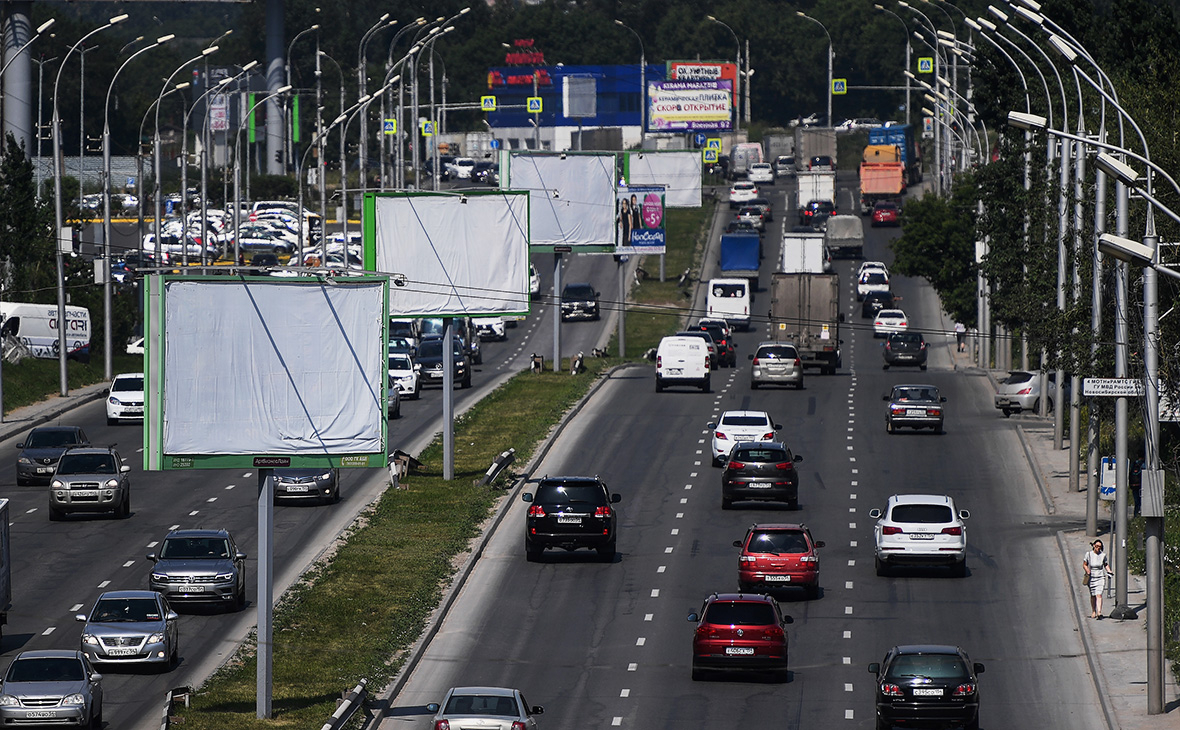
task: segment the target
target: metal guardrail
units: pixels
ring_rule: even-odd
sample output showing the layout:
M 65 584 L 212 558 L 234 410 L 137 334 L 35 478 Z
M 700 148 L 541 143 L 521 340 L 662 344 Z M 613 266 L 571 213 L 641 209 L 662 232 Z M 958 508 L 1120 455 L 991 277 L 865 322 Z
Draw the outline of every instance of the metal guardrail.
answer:
M 321 730 L 338 730 L 348 723 L 363 704 L 368 695 L 367 688 L 367 679 L 361 679 L 357 685 L 342 699 L 336 710 L 326 723 L 322 726 Z

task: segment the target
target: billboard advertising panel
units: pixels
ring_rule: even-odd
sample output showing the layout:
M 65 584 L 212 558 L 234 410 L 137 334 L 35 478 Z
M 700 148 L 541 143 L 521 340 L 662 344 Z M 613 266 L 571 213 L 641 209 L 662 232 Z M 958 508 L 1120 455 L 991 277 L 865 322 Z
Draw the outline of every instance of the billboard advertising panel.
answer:
M 702 157 L 694 150 L 679 151 L 657 151 L 627 152 L 624 161 L 625 179 L 629 185 L 663 185 L 666 191 L 665 202 L 667 208 L 699 208 L 702 203 Z
M 664 209 L 665 205 L 665 188 L 661 185 L 639 186 L 619 186 L 617 194 L 616 217 L 618 240 L 617 254 L 665 254 L 666 238 Z
M 736 91 L 737 87 L 737 67 L 734 63 L 699 61 L 668 61 L 667 66 L 667 80 L 675 80 L 716 81 L 729 80 L 733 92 L 733 105 L 737 105 Z
M 726 81 L 679 81 L 657 82 L 648 84 L 649 110 L 649 130 L 671 132 L 705 130 L 728 130 L 732 128 L 731 112 L 733 108 L 731 82 Z
M 529 212 L 530 245 L 533 251 L 548 251 L 556 247 L 576 251 L 613 252 L 616 240 L 613 212 L 616 204 L 616 163 L 614 154 L 569 153 L 561 154 L 543 154 L 510 152 L 505 155 L 509 164 L 501 164 L 501 185 L 514 191 L 528 191 L 531 202 Z

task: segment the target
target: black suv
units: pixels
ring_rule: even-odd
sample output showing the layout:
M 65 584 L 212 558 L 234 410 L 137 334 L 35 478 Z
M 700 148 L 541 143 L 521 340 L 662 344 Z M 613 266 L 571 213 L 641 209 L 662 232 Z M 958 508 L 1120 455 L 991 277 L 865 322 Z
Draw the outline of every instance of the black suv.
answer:
M 884 369 L 888 370 L 891 365 L 915 365 L 925 372 L 927 368 L 927 345 L 921 332 L 890 332 L 883 347 Z
M 887 292 L 877 291 L 867 293 L 862 301 L 862 310 L 861 314 L 862 318 L 872 318 L 876 316 L 876 313 L 882 309 L 890 309 L 894 307 L 895 302 L 895 298 L 892 292 Z
M 563 288 L 561 296 L 561 317 L 563 321 L 574 319 L 587 319 L 598 320 L 600 315 L 599 310 L 599 298 L 600 294 L 590 283 L 570 283 Z
M 882 662 L 869 664 L 868 671 L 876 676 L 876 727 L 881 730 L 892 727 L 895 723 L 908 725 L 915 723 L 962 726 L 968 730 L 979 730 L 979 695 L 976 676 L 984 672 L 984 664 L 971 662 L 964 650 L 956 646 L 936 645 L 901 645 L 889 650 Z
M 612 505 L 620 502 L 621 496 L 610 491 L 606 484 L 596 477 L 546 477 L 539 480 L 534 493 L 525 492 L 521 496 L 522 500 L 530 504 L 526 516 L 525 549 L 527 561 L 537 561 L 545 548 L 560 548 L 570 551 L 580 548 L 594 548 L 605 562 L 611 562 L 616 554 L 617 532 L 617 514 Z
M 43 426 L 32 429 L 23 442 L 16 447 L 21 450 L 17 460 L 17 486 L 23 486 L 35 483 L 49 484 L 62 455 L 69 446 L 86 445 L 90 443 L 80 427 L 74 426 Z
M 420 366 L 420 385 L 443 384 L 443 339 L 437 336 L 425 336 L 419 346 L 416 361 Z M 454 382 L 463 388 L 470 388 L 472 384 L 472 364 L 461 339 L 456 337 L 452 341 Z
M 798 509 L 798 474 L 794 464 L 803 460 L 801 455 L 793 455 L 788 447 L 781 442 L 762 441 L 758 442 L 740 442 L 734 446 L 722 474 L 722 509 L 731 509 L 734 501 L 774 501 L 786 503 L 791 509 Z
M 800 224 L 816 228 L 821 227 L 835 212 L 835 206 L 833 202 L 825 200 L 813 200 L 808 202 L 806 206 L 799 211 L 800 220 Z

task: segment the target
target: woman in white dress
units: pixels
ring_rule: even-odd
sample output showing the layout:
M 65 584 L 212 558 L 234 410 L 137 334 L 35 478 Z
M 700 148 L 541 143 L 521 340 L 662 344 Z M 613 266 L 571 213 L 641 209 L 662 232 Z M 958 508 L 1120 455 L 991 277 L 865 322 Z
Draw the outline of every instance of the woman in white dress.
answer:
M 1102 594 L 1105 587 L 1106 577 L 1111 574 L 1108 556 L 1103 550 L 1103 544 L 1099 539 L 1091 543 L 1091 550 L 1084 555 L 1084 570 L 1087 581 L 1091 599 L 1091 618 L 1098 619 L 1102 618 Z

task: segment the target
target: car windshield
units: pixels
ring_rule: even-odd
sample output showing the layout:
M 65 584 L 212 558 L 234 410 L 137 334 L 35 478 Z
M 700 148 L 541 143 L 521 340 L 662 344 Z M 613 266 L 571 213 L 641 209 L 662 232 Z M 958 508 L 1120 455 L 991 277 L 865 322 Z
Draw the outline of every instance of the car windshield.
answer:
M 17 659 L 10 667 L 5 679 L 6 682 L 55 682 L 80 681 L 84 679 L 85 675 L 82 663 L 78 659 L 66 657 L 38 657 L 32 658 Z
M 421 358 L 442 358 L 442 340 L 434 340 L 428 340 L 421 345 L 419 353 Z M 462 350 L 459 341 L 455 340 L 453 346 L 453 352 L 456 360 L 462 359 Z
M 33 430 L 25 442 L 25 448 L 32 449 L 51 448 L 80 443 L 77 432 L 70 430 Z
M 426 318 L 421 321 L 420 331 L 423 336 L 434 334 L 439 335 L 443 334 L 443 322 L 441 318 Z
M 554 483 L 550 484 L 542 483 L 538 487 L 533 501 L 550 504 L 559 503 L 586 503 L 600 505 L 606 503 L 605 491 L 601 486 L 594 484 L 574 484 Z
M 924 341 L 922 335 L 918 333 L 896 333 L 890 336 L 889 341 L 891 343 L 920 344 Z
M 399 356 L 395 355 L 388 358 L 388 369 L 393 370 L 408 370 L 413 369 L 409 358 L 403 355 Z
M 161 559 L 224 559 L 230 557 L 230 547 L 227 539 L 220 537 L 176 537 L 166 539 L 160 553 Z
M 443 713 L 445 715 L 487 715 L 507 717 L 519 717 L 519 712 L 514 697 L 487 695 L 453 695 L 448 701 Z
M 390 337 L 389 346 L 390 351 L 403 350 L 408 351 L 411 347 L 411 343 L 409 339 L 404 337 Z
M 934 388 L 916 387 L 908 387 L 894 389 L 893 401 L 938 401 L 938 396 L 937 392 Z
M 796 359 L 798 356 L 795 349 L 787 346 L 767 346 L 759 349 L 755 357 L 758 359 Z
M 767 417 L 760 415 L 726 415 L 722 417 L 720 426 L 739 426 L 766 427 L 769 425 Z
M 740 298 L 745 296 L 747 291 L 745 284 L 715 284 L 712 289 L 713 296 L 719 298 Z
M 876 209 L 879 210 L 895 211 L 897 208 L 896 204 L 892 203 L 876 203 Z
M 90 622 L 144 622 L 161 620 L 160 608 L 156 600 L 152 598 L 109 598 L 100 600 L 96 605 L 89 619 Z
M 57 475 L 90 474 L 118 474 L 118 467 L 114 456 L 109 453 L 76 453 L 66 452 L 61 461 L 57 471 Z
M 708 608 L 704 617 L 705 623 L 724 625 L 771 625 L 776 623 L 773 609 L 770 604 L 762 602 L 733 602 L 719 601 L 711 604 Z
M 1033 373 L 1025 372 L 1013 372 L 1003 381 L 1008 384 L 1019 384 L 1031 381 L 1033 378 Z
M 946 505 L 928 504 L 903 504 L 894 506 L 890 516 L 890 521 L 902 523 L 933 524 L 948 523 L 954 521 L 954 516 L 950 507 Z
M 967 668 L 962 660 L 956 655 L 935 654 L 904 654 L 896 657 L 890 665 L 886 677 L 897 679 L 919 677 L 934 679 L 942 679 L 959 678 L 968 676 Z
M 144 381 L 143 375 L 136 377 L 118 378 L 113 382 L 112 391 L 117 392 L 142 392 L 144 389 L 143 385 Z
M 413 327 L 411 323 L 407 322 L 390 322 L 389 327 L 390 336 L 409 337 L 413 337 Z
M 868 272 L 862 276 L 862 283 L 872 285 L 888 285 L 888 278 L 884 273 L 878 272 Z
M 588 300 L 594 298 L 594 289 L 588 285 L 572 285 L 565 288 L 563 294 L 563 300 Z
M 784 449 L 761 447 L 738 447 L 732 452 L 731 459 L 736 461 L 743 462 L 776 463 L 790 461 L 791 457 Z
M 806 538 L 803 532 L 799 530 L 771 530 L 767 531 L 755 531 L 751 536 L 746 548 L 746 552 L 755 553 L 794 554 L 808 553 L 809 549 Z

